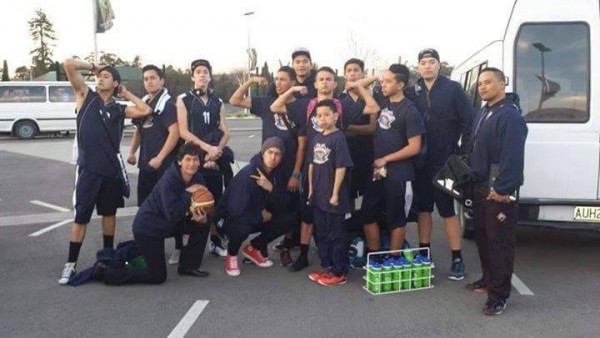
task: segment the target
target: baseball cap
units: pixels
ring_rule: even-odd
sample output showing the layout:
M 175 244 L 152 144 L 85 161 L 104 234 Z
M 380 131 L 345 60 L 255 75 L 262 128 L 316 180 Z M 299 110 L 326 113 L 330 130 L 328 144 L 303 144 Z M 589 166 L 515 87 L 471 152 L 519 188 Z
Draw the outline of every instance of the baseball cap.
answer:
M 310 52 L 307 48 L 301 47 L 296 49 L 295 49 L 292 54 L 292 60 L 293 60 L 297 57 L 303 55 L 307 57 L 308 59 L 312 61 Z
M 418 61 L 419 61 L 423 58 L 427 57 L 431 57 L 435 58 L 439 63 L 440 61 L 439 54 L 435 49 L 431 48 L 426 48 L 428 49 L 424 49 L 418 53 Z

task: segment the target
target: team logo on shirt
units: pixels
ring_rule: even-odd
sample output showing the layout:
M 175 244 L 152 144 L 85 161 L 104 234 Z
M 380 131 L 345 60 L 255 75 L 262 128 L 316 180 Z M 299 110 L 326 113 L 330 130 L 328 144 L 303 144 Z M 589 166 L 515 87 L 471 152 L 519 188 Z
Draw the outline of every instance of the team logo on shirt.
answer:
M 327 162 L 329 158 L 331 151 L 324 143 L 316 143 L 314 147 L 313 148 L 313 163 L 319 164 L 323 164 Z
M 142 126 L 144 127 L 142 128 L 151 128 L 153 125 L 153 116 L 151 115 L 145 118 Z
M 274 124 L 278 129 L 283 131 L 287 131 L 288 129 L 283 119 L 279 114 L 275 114 L 274 117 Z
M 380 128 L 388 130 L 396 119 L 393 112 L 387 108 L 384 108 L 381 112 L 378 121 Z
M 321 133 L 324 131 L 323 127 L 318 123 L 316 115 L 313 115 L 310 119 L 312 123 L 313 128 L 316 132 Z

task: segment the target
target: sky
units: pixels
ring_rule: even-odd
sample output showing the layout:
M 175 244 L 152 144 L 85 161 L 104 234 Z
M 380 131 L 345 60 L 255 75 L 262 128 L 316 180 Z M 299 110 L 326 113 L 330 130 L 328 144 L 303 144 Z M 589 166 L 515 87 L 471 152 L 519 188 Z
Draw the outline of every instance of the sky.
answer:
M 381 1 L 348 0 L 343 1 L 307 0 L 300 1 L 278 0 L 142 0 L 110 0 L 116 17 L 113 27 L 105 33 L 97 35 L 98 50 L 114 53 L 125 60 L 132 60 L 135 55 L 140 55 L 143 64 L 172 65 L 179 68 L 187 68 L 192 60 L 199 58 L 209 59 L 216 73 L 247 67 L 248 38 L 250 34 L 250 45 L 257 50 L 259 67 L 267 62 L 271 70 L 278 68 L 280 62 L 288 65 L 292 50 L 299 47 L 310 48 L 313 60 L 320 65 L 341 69 L 345 60 L 351 57 L 367 55 L 367 68 L 383 69 L 400 58 L 409 65 L 416 65 L 418 50 L 430 47 L 438 49 L 442 61 L 456 65 L 490 42 L 502 38 L 514 0 L 403 0 Z M 58 40 L 53 50 L 55 60 L 63 60 L 74 55 L 85 57 L 94 50 L 93 0 L 17 0 L 5 11 L 0 22 L 0 60 L 7 59 L 11 77 L 17 67 L 31 64 L 29 52 L 35 47 L 29 36 L 27 21 L 33 17 L 36 9 L 43 9 L 54 26 Z M 251 11 L 256 14 L 247 17 L 242 14 Z

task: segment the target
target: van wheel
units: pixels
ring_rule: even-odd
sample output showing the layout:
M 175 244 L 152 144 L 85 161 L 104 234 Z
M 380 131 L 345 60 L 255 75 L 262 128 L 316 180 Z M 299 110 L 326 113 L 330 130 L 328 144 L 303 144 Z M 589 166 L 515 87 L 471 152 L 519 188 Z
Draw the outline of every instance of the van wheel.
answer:
M 36 136 L 38 132 L 38 128 L 36 124 L 32 121 L 25 120 L 27 121 L 19 121 L 13 128 L 15 136 L 16 136 L 20 139 L 32 139 Z
M 473 216 L 473 212 L 471 208 L 468 208 L 462 205 L 460 205 L 458 212 L 460 223 L 463 230 L 463 238 L 468 239 L 474 239 L 475 235 L 474 223 Z

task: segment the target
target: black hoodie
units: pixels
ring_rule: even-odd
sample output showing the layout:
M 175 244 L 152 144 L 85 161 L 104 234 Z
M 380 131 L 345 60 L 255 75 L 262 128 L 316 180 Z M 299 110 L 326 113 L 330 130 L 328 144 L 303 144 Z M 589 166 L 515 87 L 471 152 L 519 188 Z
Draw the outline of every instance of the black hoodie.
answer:
M 519 98 L 517 94 L 507 93 L 504 99 L 490 107 L 486 104 L 477 115 L 472 129 L 473 141 L 473 149 L 471 157 L 471 166 L 478 181 L 489 184 L 492 165 L 497 165 L 498 169 L 491 187 L 499 194 L 504 195 L 513 194 L 523 183 L 524 157 L 524 150 L 528 129 L 522 116 L 519 104 Z
M 154 238 L 166 238 L 182 232 L 182 222 L 190 206 L 192 194 L 186 191 L 186 188 L 194 184 L 205 184 L 203 177 L 199 173 L 194 174 L 189 184 L 185 183 L 181 174 L 180 169 L 176 162 L 168 167 L 165 173 L 157 183 L 151 193 L 141 206 L 137 213 L 132 226 L 133 232 Z

